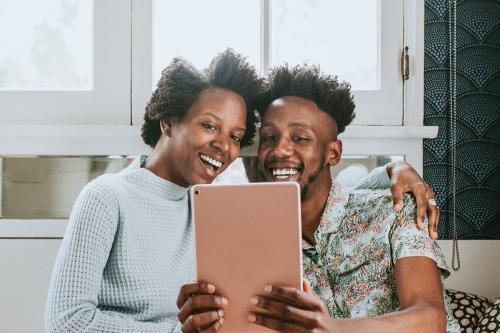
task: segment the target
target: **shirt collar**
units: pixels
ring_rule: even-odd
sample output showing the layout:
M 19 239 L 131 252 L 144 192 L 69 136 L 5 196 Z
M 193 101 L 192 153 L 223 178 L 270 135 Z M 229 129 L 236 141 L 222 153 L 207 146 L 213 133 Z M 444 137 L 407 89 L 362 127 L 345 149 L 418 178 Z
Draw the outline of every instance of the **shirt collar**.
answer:
M 337 180 L 332 180 L 328 196 L 322 215 L 319 226 L 318 227 L 314 234 L 317 243 L 323 233 L 329 232 L 340 222 L 339 219 L 344 207 L 345 199 L 341 184 L 336 181 Z M 302 249 L 307 250 L 316 248 L 303 239 L 302 240 Z

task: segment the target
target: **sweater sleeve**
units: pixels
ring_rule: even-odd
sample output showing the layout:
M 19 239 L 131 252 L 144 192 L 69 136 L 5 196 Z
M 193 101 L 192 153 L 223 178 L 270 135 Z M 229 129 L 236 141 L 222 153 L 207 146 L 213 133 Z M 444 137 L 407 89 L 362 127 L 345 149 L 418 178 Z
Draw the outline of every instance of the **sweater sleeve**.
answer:
M 379 167 L 372 170 L 365 178 L 361 179 L 359 183 L 355 186 L 354 190 L 365 189 L 386 189 L 390 187 L 391 181 L 390 177 L 389 177 L 386 169 L 386 165 Z
M 103 311 L 98 308 L 98 295 L 103 274 L 114 239 L 118 224 L 118 205 L 104 188 L 91 183 L 82 192 L 75 203 L 70 217 L 69 224 L 56 261 L 49 290 L 45 318 L 45 331 L 49 333 L 62 332 L 104 332 L 109 333 L 134 332 L 138 333 L 169 332 L 180 332 L 180 323 L 174 318 L 160 323 L 136 321 L 117 312 Z

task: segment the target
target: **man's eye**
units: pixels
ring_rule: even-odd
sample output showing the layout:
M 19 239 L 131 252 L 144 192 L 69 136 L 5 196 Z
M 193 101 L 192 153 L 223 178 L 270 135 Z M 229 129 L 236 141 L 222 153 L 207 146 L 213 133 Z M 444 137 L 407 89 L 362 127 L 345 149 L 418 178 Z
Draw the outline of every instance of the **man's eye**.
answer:
M 292 137 L 293 140 L 297 142 L 307 141 L 308 139 L 304 137 L 300 136 L 296 136 Z
M 215 126 L 209 123 L 202 123 L 201 126 L 207 129 L 214 130 L 217 128 Z
M 263 136 L 262 139 L 263 142 L 270 142 L 274 140 L 275 138 L 275 136 L 269 135 L 267 136 Z
M 232 140 L 238 143 L 242 142 L 241 141 L 241 138 L 235 135 L 231 135 Z

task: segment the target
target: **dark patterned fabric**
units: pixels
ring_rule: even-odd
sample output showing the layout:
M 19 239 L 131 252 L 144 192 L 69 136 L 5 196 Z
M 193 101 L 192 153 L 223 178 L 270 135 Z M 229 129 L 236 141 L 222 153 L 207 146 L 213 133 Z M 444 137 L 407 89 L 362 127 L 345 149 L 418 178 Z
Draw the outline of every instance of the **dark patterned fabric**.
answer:
M 475 330 L 481 318 L 484 316 L 485 312 L 490 305 L 490 301 L 486 298 L 463 292 L 450 289 L 445 290 L 449 300 L 450 307 L 456 320 L 458 321 L 462 332 L 470 333 L 474 333 Z
M 458 113 L 457 136 L 457 188 L 456 203 L 459 239 L 500 239 L 500 0 L 458 0 L 457 5 L 457 96 Z M 445 239 L 452 239 L 451 192 L 450 174 L 451 175 L 448 102 L 449 98 L 448 25 L 448 0 L 425 0 L 425 59 L 424 124 L 430 126 L 439 126 L 439 133 L 436 139 L 424 140 L 424 178 L 434 188 L 442 217 L 439 227 L 439 237 Z
M 476 329 L 475 333 L 489 332 L 493 332 L 497 333 L 500 332 L 500 299 L 496 299 L 493 303 L 492 306 L 488 308 L 482 318 L 480 318 L 479 323 Z

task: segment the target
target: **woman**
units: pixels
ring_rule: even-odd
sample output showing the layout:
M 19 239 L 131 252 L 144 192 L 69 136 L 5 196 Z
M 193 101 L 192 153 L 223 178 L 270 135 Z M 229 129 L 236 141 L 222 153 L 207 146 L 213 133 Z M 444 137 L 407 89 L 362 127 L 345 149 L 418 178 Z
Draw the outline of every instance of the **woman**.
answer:
M 74 205 L 69 224 L 55 265 L 46 308 L 46 332 L 172 332 L 181 330 L 177 317 L 176 299 L 182 284 L 194 278 L 194 257 L 188 197 L 188 187 L 193 184 L 209 183 L 237 157 L 241 147 L 251 144 L 255 131 L 254 103 L 263 90 L 263 84 L 252 67 L 240 55 L 228 50 L 215 57 L 206 71 L 199 71 L 183 59 L 175 59 L 163 72 L 157 88 L 147 106 L 141 138 L 154 149 L 149 156 L 140 156 L 126 169 L 116 174 L 102 176 L 91 182 L 83 189 Z M 405 169 L 398 176 L 401 184 L 412 189 L 412 183 L 421 181 L 411 170 Z M 209 326 L 215 330 L 222 315 L 215 312 Z M 209 286 L 207 292 L 214 293 Z
M 209 183 L 237 157 L 242 146 L 251 144 L 255 131 L 254 102 L 262 90 L 262 81 L 242 56 L 228 50 L 214 58 L 206 72 L 199 71 L 183 59 L 175 59 L 163 72 L 157 88 L 146 108 L 145 123 L 142 129 L 143 140 L 154 148 L 149 157 L 140 156 L 128 168 L 116 174 L 102 176 L 88 184 L 80 194 L 74 206 L 69 223 L 54 269 L 46 311 L 46 332 L 170 332 L 179 327 L 176 317 L 177 309 L 175 302 L 180 286 L 194 277 L 194 259 L 188 199 L 188 186 L 199 183 Z

